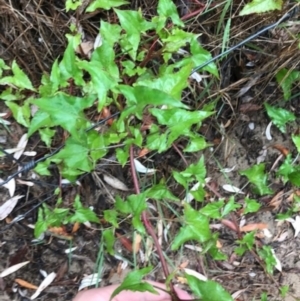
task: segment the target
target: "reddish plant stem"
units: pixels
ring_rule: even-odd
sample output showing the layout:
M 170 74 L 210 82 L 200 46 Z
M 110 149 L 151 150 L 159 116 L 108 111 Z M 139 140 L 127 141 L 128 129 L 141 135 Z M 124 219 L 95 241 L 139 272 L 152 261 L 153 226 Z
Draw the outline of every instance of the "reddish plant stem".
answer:
M 220 200 L 222 198 L 221 194 L 212 186 L 208 183 L 205 184 L 205 185 L 209 190 L 215 194 L 215 196 L 217 196 Z
M 182 17 L 181 18 L 182 21 L 189 19 L 201 13 L 201 11 L 202 13 L 205 7 L 203 7 L 197 10 L 187 14 Z
M 179 155 L 185 164 L 187 167 L 188 165 L 188 164 L 185 158 L 182 153 L 176 145 L 174 142 L 172 145 L 175 150 Z
M 155 46 L 158 40 L 158 38 L 156 38 L 150 47 L 145 58 L 141 63 L 140 66 L 141 68 L 145 67 L 145 66 L 149 61 L 151 57 L 151 55 L 154 51 Z
M 165 277 L 168 278 L 169 276 L 169 271 L 160 245 L 158 241 L 157 237 L 153 228 L 147 217 L 147 212 L 148 211 L 144 210 L 141 215 L 141 218 L 146 229 L 149 234 L 152 238 L 155 246 L 157 250 L 158 255 L 161 262 L 162 267 Z M 130 164 L 133 181 L 134 185 L 134 189 L 136 194 L 140 194 L 140 190 L 138 181 L 135 168 L 134 161 L 133 147 L 131 144 L 130 149 Z M 172 296 L 176 298 L 176 294 L 174 290 L 174 288 L 171 282 L 169 283 Z

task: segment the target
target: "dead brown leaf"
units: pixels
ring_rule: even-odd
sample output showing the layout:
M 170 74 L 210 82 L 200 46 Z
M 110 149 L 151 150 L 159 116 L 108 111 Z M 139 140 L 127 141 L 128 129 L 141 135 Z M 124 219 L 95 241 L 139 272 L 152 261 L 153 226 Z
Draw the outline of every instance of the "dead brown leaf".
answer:
M 28 248 L 26 244 L 19 249 L 18 248 L 17 252 L 12 255 L 9 259 L 9 266 L 12 266 L 24 261 L 26 258 L 27 252 L 28 254 Z
M 69 235 L 69 233 L 67 232 L 65 227 L 50 227 L 49 226 L 48 231 L 50 234 L 63 239 L 72 240 L 73 238 L 73 236 Z
M 179 268 L 183 268 L 183 269 L 187 267 L 189 263 L 189 260 L 187 260 L 185 261 L 179 265 Z
M 92 50 L 93 50 L 93 42 L 89 41 L 85 41 L 87 42 L 82 42 L 75 51 L 77 52 L 75 53 L 81 54 L 87 57 L 88 56 L 90 55 Z
M 64 277 L 65 273 L 66 274 L 68 270 L 68 262 L 66 261 L 61 265 L 60 266 L 57 272 L 56 279 L 57 282 Z
M 133 249 L 132 242 L 127 238 L 123 235 L 122 235 L 117 232 L 116 231 L 116 236 L 117 236 L 121 243 L 125 248 L 127 250 L 130 252 L 133 252 Z
M 272 145 L 272 147 L 278 150 L 279 152 L 280 150 L 280 153 L 286 157 L 289 153 L 289 150 L 284 146 L 279 144 L 276 144 Z
M 177 281 L 182 284 L 187 284 L 188 283 L 186 278 L 178 276 L 177 278 L 176 276 Z
M 22 287 L 29 289 L 36 290 L 38 289 L 38 287 L 34 285 L 33 284 L 26 281 L 22 279 L 18 278 L 17 277 L 14 281 L 19 285 Z
M 76 222 L 75 222 L 72 229 L 72 233 L 71 231 L 72 234 L 77 232 L 78 231 L 80 227 L 80 223 Z
M 134 237 L 133 248 L 133 250 L 135 254 L 139 251 L 141 246 L 142 236 L 140 234 L 136 233 Z
M 281 204 L 283 199 L 283 195 L 284 193 L 283 191 L 279 191 L 271 200 L 268 205 L 274 208 L 274 210 L 277 210 Z
M 139 158 L 143 157 L 150 152 L 150 150 L 146 148 L 145 148 L 141 149 L 141 150 L 138 155 Z
M 267 228 L 267 224 L 263 223 L 255 223 L 251 224 L 248 224 L 240 228 L 240 231 L 243 232 L 247 232 L 256 230 L 260 230 L 265 229 Z
M 240 105 L 239 111 L 243 113 L 251 112 L 260 110 L 262 107 L 263 106 L 251 103 L 244 103 Z
M 233 222 L 232 221 L 223 219 L 222 221 L 221 219 L 221 223 L 228 228 L 236 232 L 240 231 L 239 230 L 236 224 Z

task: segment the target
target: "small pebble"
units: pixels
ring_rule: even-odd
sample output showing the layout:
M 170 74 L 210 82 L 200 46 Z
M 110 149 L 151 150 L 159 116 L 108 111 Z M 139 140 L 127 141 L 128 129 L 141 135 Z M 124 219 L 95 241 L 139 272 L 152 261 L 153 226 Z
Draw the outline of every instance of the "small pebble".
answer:
M 250 130 L 254 130 L 255 126 L 254 122 L 250 122 L 248 125 L 248 126 Z
M 0 136 L 0 143 L 2 144 L 6 144 L 7 142 L 7 136 Z

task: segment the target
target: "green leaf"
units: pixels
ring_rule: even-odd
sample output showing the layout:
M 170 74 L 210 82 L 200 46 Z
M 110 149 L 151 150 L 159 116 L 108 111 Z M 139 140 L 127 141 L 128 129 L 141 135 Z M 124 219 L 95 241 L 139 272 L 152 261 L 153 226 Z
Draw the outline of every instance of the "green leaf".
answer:
M 248 198 L 247 196 L 244 201 L 245 201 L 245 205 L 244 214 L 250 213 L 254 213 L 258 211 L 259 210 L 261 206 L 256 200 Z
M 267 174 L 265 174 L 265 164 L 261 163 L 253 166 L 245 170 L 240 172 L 240 174 L 247 177 L 250 183 L 254 184 L 257 189 L 259 194 L 262 195 L 268 194 L 272 194 L 272 190 L 267 186 Z
M 205 183 L 204 182 L 205 177 L 206 173 L 206 169 L 204 163 L 204 159 L 202 156 L 199 161 L 195 164 L 191 164 L 187 169 L 181 172 L 173 171 L 173 176 L 176 181 L 183 186 L 187 191 L 188 189 L 188 184 L 193 181 L 196 180 L 201 184 Z M 200 185 L 199 189 L 200 195 L 202 192 L 201 185 Z
M 136 85 L 156 89 L 165 92 L 176 99 L 181 100 L 182 98 L 182 90 L 188 86 L 188 79 L 190 75 L 192 68 L 192 64 L 185 66 L 175 73 L 172 65 L 171 68 L 167 69 L 161 74 L 159 74 L 158 78 L 153 78 L 142 80 L 137 81 Z
M 62 164 L 62 173 L 73 175 L 78 174 L 85 172 L 90 172 L 92 169 L 92 163 L 88 155 L 90 150 L 88 146 L 83 140 L 81 144 L 70 137 L 66 142 L 65 147 L 57 154 L 52 157 L 52 159 L 61 159 L 62 161 L 61 166 Z
M 84 0 L 67 0 L 65 4 L 66 9 L 67 13 L 69 10 L 75 10 L 82 5 L 83 1 Z
M 50 127 L 52 126 L 52 122 L 49 114 L 41 110 L 38 110 L 33 117 L 29 126 L 28 133 L 28 137 L 29 137 L 38 130 L 43 127 Z
M 201 47 L 200 43 L 198 41 L 197 37 L 198 36 L 194 37 L 190 44 L 191 55 L 188 57 L 186 57 L 179 61 L 175 64 L 177 67 L 181 67 L 187 64 L 190 65 L 191 63 L 193 67 L 196 67 L 206 62 L 212 58 L 211 53 Z M 215 63 L 211 63 L 201 70 L 205 70 L 209 72 L 218 78 L 219 78 L 218 69 Z
M 90 155 L 91 159 L 95 162 L 99 159 L 104 157 L 107 153 L 108 151 L 107 146 L 113 143 L 106 141 L 106 134 L 104 135 L 99 135 L 99 133 L 95 131 L 91 131 L 87 132 L 87 144 L 90 150 Z
M 261 295 L 261 297 L 260 301 L 268 301 L 268 293 L 267 292 L 263 292 Z
M 140 292 L 150 292 L 157 295 L 159 294 L 153 287 L 152 285 L 146 282 L 142 282 L 142 278 L 152 271 L 152 267 L 150 266 L 145 268 L 131 272 L 127 275 L 121 284 L 121 285 L 116 288 L 112 294 L 110 298 L 110 301 L 123 290 L 127 290 L 135 292 L 137 291 Z
M 61 87 L 65 87 L 69 84 L 68 83 L 66 79 L 64 83 L 61 77 L 60 69 L 59 67 L 58 60 L 55 60 L 52 66 L 50 77 L 51 87 L 51 92 L 46 96 L 52 95 L 57 92 L 58 88 Z
M 135 138 L 133 139 L 132 140 L 132 144 L 134 144 L 138 146 L 138 147 L 142 147 L 143 141 L 143 136 L 140 130 L 135 127 L 129 127 L 129 131 L 131 132 L 133 137 Z
M 288 178 L 291 183 L 292 184 L 298 187 L 300 187 L 300 169 L 299 166 L 296 170 L 296 171 L 291 172 L 288 176 Z
M 241 207 L 241 205 L 236 203 L 235 204 L 234 196 L 231 196 L 229 200 L 226 204 L 223 209 L 222 216 L 223 217 L 224 217 L 231 212 Z
M 24 95 L 21 94 L 21 90 L 18 90 L 14 91 L 11 87 L 7 87 L 0 95 L 0 99 L 6 101 L 12 101 L 19 100 L 23 100 L 24 96 Z
M 125 201 L 125 202 L 118 196 L 116 196 L 116 198 L 115 209 L 120 212 L 124 214 L 126 214 L 131 213 L 131 209 L 129 203 Z
M 51 174 L 49 170 L 48 169 L 49 165 L 49 161 L 47 159 L 46 161 L 38 163 L 38 164 L 34 169 L 37 173 L 41 175 L 50 176 Z
M 163 110 L 154 108 L 149 110 L 153 115 L 157 118 L 160 125 L 167 125 L 168 127 L 165 133 L 153 133 L 153 129 L 158 127 L 152 126 L 150 135 L 148 135 L 147 140 L 147 147 L 152 150 L 157 150 L 159 153 L 169 148 L 176 139 L 181 136 L 195 136 L 189 132 L 189 128 L 194 124 L 200 125 L 202 120 L 206 118 L 212 114 L 212 112 L 200 111 L 196 111 L 192 112 L 177 108 L 167 109 Z
M 194 63 L 194 67 L 196 67 L 204 63 L 210 59 L 211 59 L 211 53 L 203 48 L 196 37 L 192 40 L 190 47 L 192 56 L 191 57 L 191 58 Z M 201 69 L 209 72 L 218 78 L 219 78 L 218 68 L 217 67 L 215 63 L 212 63 Z
M 229 293 L 218 283 L 214 281 L 209 280 L 205 281 L 202 281 L 195 277 L 187 274 L 185 274 L 185 276 L 188 282 L 190 288 L 195 296 L 199 298 L 203 301 L 233 301 L 233 299 Z
M 118 216 L 117 211 L 113 209 L 108 209 L 110 210 L 104 210 L 104 217 L 105 221 L 109 222 L 110 223 L 116 228 L 118 228 L 119 227 L 118 222 L 118 218 L 117 218 Z
M 27 76 L 19 67 L 15 61 L 12 62 L 12 67 L 11 67 L 13 74 L 13 76 L 10 76 L 4 77 L 0 79 L 0 85 L 13 85 L 20 89 L 27 89 L 32 91 L 36 91 L 35 90 L 33 87 L 31 82 Z
M 39 208 L 38 211 L 38 218 L 36 224 L 35 222 L 34 235 L 37 239 L 38 238 L 40 237 L 42 233 L 43 233 L 48 230 L 46 229 L 48 228 L 47 224 L 44 219 L 43 209 L 41 208 Z
M 129 152 L 128 148 L 122 149 L 124 148 L 117 148 L 116 151 L 116 157 L 119 163 L 124 167 L 127 162 L 129 156 Z
M 175 140 L 181 136 L 189 136 L 190 132 L 189 131 L 190 124 L 190 120 L 187 121 L 181 124 L 172 125 L 163 133 L 158 132 L 153 134 L 151 132 L 147 137 L 147 147 L 151 150 L 157 150 L 159 154 L 160 153 L 169 149 L 172 144 Z M 160 110 L 163 111 L 165 110 Z
M 170 142 L 172 145 L 172 142 L 170 140 L 167 144 L 168 133 L 162 134 L 158 132 L 159 133 L 149 134 L 147 137 L 147 148 L 150 150 L 157 150 L 158 153 L 162 153 L 163 152 L 169 148 Z
M 115 251 L 114 252 L 115 237 L 113 229 L 106 229 L 102 231 L 102 233 L 107 252 L 111 255 L 114 255 Z
M 44 128 L 46 129 L 40 129 L 39 132 L 41 139 L 46 145 L 46 146 L 50 147 L 51 145 L 52 139 L 56 132 L 55 130 L 52 130 L 48 128 Z
M 80 201 L 80 199 L 79 195 L 76 195 L 73 206 L 74 206 L 75 210 L 75 214 L 70 218 L 70 222 L 76 222 L 83 223 L 87 221 L 99 223 L 99 219 L 93 211 L 89 208 L 85 208 Z
M 286 131 L 286 123 L 293 121 L 297 120 L 296 119 L 295 115 L 289 111 L 281 108 L 277 108 L 273 106 L 271 106 L 266 103 L 264 103 L 264 105 L 266 109 L 268 115 L 271 119 L 273 123 L 277 126 L 282 133 L 285 133 Z
M 292 140 L 295 145 L 297 149 L 297 152 L 300 153 L 300 136 L 298 135 L 292 135 Z
M 184 206 L 184 225 L 180 229 L 179 233 L 175 237 L 171 247 L 173 251 L 176 250 L 183 244 L 187 241 L 191 240 L 195 240 L 202 243 L 206 241 L 211 238 L 211 234 L 209 226 L 209 221 L 207 217 L 198 211 L 194 210 L 189 204 L 185 203 Z
M 142 112 L 144 111 L 145 107 L 149 105 L 156 106 L 164 105 L 172 107 L 185 108 L 189 108 L 179 100 L 173 97 L 162 91 L 155 89 L 143 86 L 139 86 L 131 87 L 132 86 L 119 85 L 118 88 L 119 92 L 123 94 L 127 101 L 127 108 L 122 113 L 119 119 L 119 122 L 123 120 L 126 117 L 134 113 L 137 117 L 142 118 Z
M 247 15 L 255 13 L 257 14 L 271 11 L 276 10 L 281 10 L 282 8 L 283 1 L 281 0 L 254 0 L 251 2 L 246 4 L 243 8 L 239 14 L 240 16 Z
M 217 219 L 221 218 L 221 209 L 222 209 L 224 205 L 224 201 L 223 200 L 219 200 L 221 201 L 218 201 L 211 203 L 208 204 L 202 208 L 200 210 L 201 213 L 211 218 Z
M 188 179 L 181 174 L 181 173 L 174 170 L 173 170 L 172 174 L 173 174 L 174 179 L 180 184 L 187 190 L 188 188 L 188 184 L 190 179 Z
M 35 89 L 33 87 L 31 82 L 26 74 L 21 70 L 16 62 L 17 61 L 13 61 L 11 68 L 12 71 L 14 75 L 14 84 L 18 87 L 22 89 L 26 89 L 28 90 L 35 91 Z
M 123 69 L 122 74 L 125 74 L 131 77 L 132 76 L 136 75 L 137 74 L 137 70 L 136 66 L 134 62 L 130 60 L 125 60 L 127 61 L 123 61 L 121 62 Z M 146 69 L 145 67 L 144 70 Z
M 300 71 L 294 70 L 285 69 L 281 69 L 276 75 L 276 80 L 283 90 L 284 94 L 284 99 L 288 101 L 291 96 L 292 86 L 295 82 L 300 80 Z
M 201 121 L 207 118 L 213 114 L 213 112 L 201 111 L 189 111 L 178 108 L 165 109 L 165 110 L 153 108 L 149 110 L 151 114 L 155 116 L 157 118 L 160 125 L 167 125 L 170 127 L 174 127 L 181 126 L 181 128 L 191 127 L 194 124 L 201 124 Z
M 201 202 L 205 199 L 206 192 L 205 192 L 204 188 L 199 185 L 200 186 L 196 189 L 198 190 L 190 190 L 189 193 L 193 196 L 196 201 Z
M 57 92 L 60 87 L 63 88 L 68 86 L 69 84 L 67 80 L 68 79 L 64 79 L 61 73 L 57 60 L 53 63 L 51 72 L 50 76 L 47 74 L 43 74 L 41 82 L 41 84 L 39 88 L 40 97 L 48 97 L 53 95 Z
M 122 27 L 126 33 L 119 42 L 124 52 L 128 52 L 132 59 L 136 60 L 137 51 L 138 49 L 141 37 L 141 34 L 149 30 L 154 28 L 154 24 L 145 20 L 142 15 L 141 11 L 121 10 L 115 9 L 116 14 L 117 14 Z
M 258 250 L 258 254 L 263 261 L 264 261 L 266 265 L 266 269 L 268 273 L 272 275 L 275 267 L 276 265 L 276 260 L 273 254 L 272 250 L 270 246 L 263 246 L 262 248 Z
M 128 4 L 128 1 L 118 0 L 95 0 L 87 7 L 86 12 L 94 12 L 96 9 L 101 8 L 106 10 L 126 4 Z
M 85 61 L 79 62 L 78 65 L 81 68 L 85 70 L 90 74 L 91 78 L 92 88 L 94 93 L 97 93 L 98 97 L 99 104 L 98 105 L 98 110 L 100 110 L 106 105 L 107 97 L 107 92 L 111 89 L 117 86 L 118 82 L 118 77 L 116 78 L 110 75 L 107 71 L 103 70 L 101 62 L 93 60 L 89 62 Z
M 196 152 L 204 149 L 208 147 L 209 145 L 205 140 L 203 137 L 197 135 L 193 135 L 190 139 L 188 144 L 186 148 L 183 150 L 186 152 Z
M 179 51 L 180 48 L 185 47 L 187 43 L 191 43 L 191 42 L 195 36 L 193 33 L 190 33 L 185 31 L 178 28 L 173 28 L 166 38 L 162 38 L 162 42 L 164 43 L 163 52 L 168 54 L 168 56 L 164 55 L 164 59 L 166 63 L 167 62 L 175 52 Z
M 28 102 L 25 102 L 23 106 L 20 106 L 13 102 L 7 101 L 5 103 L 10 109 L 15 119 L 18 123 L 24 125 L 22 126 L 28 127 L 30 124 L 30 114 L 31 116 L 29 104 Z
M 78 137 L 78 129 L 85 129 L 89 125 L 83 112 L 83 110 L 90 107 L 94 102 L 96 98 L 92 95 L 84 98 L 72 96 L 59 92 L 55 96 L 49 97 L 44 97 L 30 101 L 36 105 L 44 112 L 48 113 L 51 119 L 52 125 L 60 125 L 69 132 L 75 137 Z M 33 130 L 31 128 L 31 133 Z
M 169 0 L 159 0 L 157 10 L 159 16 L 166 18 L 164 19 L 170 18 L 174 24 L 179 26 L 184 27 L 184 24 L 180 19 L 178 15 L 177 8 L 173 1 Z
M 158 200 L 166 199 L 176 201 L 180 200 L 172 194 L 167 188 L 165 184 L 158 184 L 153 186 L 144 192 L 148 198 L 150 198 Z
M 81 42 L 81 35 L 79 34 L 72 36 L 74 35 L 67 34 L 66 36 L 68 39 L 68 45 L 66 50 L 64 53 L 63 58 L 59 65 L 60 75 L 60 79 L 63 84 L 65 84 L 67 80 L 71 79 L 70 78 L 74 79 L 75 83 L 80 86 L 83 86 L 85 83 L 83 79 L 83 71 L 78 68 L 77 63 L 75 52 L 75 50 L 79 45 Z
M 73 223 L 76 222 L 83 223 L 88 221 L 92 222 L 99 223 L 99 219 L 95 213 L 89 208 L 81 208 L 76 210 L 73 216 L 71 217 L 69 221 Z
M 285 285 L 283 286 L 282 286 L 279 288 L 281 297 L 285 298 L 290 289 L 289 285 Z
M 3 71 L 4 70 L 10 70 L 10 68 L 5 64 L 4 60 L 0 58 L 0 79 L 2 77 Z
M 132 223 L 135 229 L 141 233 L 144 233 L 145 231 L 144 227 L 141 221 L 140 217 L 142 213 L 146 208 L 147 210 L 146 197 L 146 193 L 144 192 L 137 195 L 131 195 L 127 198 L 129 205 L 131 209 L 131 212 L 133 215 Z
M 65 208 L 53 208 L 55 209 L 51 212 L 50 210 L 49 214 L 45 214 L 45 220 L 46 220 L 48 225 L 51 226 L 59 226 L 67 220 L 67 216 L 69 215 L 69 209 Z
M 202 156 L 197 163 L 194 163 L 190 165 L 187 169 L 181 172 L 181 175 L 187 179 L 190 179 L 193 175 L 197 181 L 201 183 L 204 183 L 204 181 L 206 173 L 206 169 L 204 163 L 204 157 Z
M 242 240 L 237 240 L 237 242 L 240 246 L 236 248 L 235 248 L 234 252 L 238 255 L 241 256 L 247 251 L 252 249 L 254 244 L 255 238 L 255 232 L 253 231 L 248 233 L 243 236 Z
M 221 252 L 216 246 L 212 246 L 208 251 L 209 255 L 215 260 L 221 260 L 223 261 L 228 259 L 226 255 Z
M 166 146 L 167 148 L 166 150 L 170 148 L 173 142 L 181 136 L 189 136 L 190 132 L 189 131 L 189 127 L 185 125 L 187 124 L 182 124 L 181 127 L 178 123 L 178 125 L 172 127 L 168 129 L 164 135 L 166 135 L 167 142 Z M 162 152 L 161 148 L 158 152 Z
M 94 65 L 97 66 L 97 71 L 102 70 L 106 72 L 108 77 L 111 77 L 113 80 L 114 85 L 115 85 L 120 81 L 119 76 L 119 70 L 117 65 L 115 62 L 115 54 L 114 45 L 104 40 L 102 43 L 101 47 L 96 48 L 93 53 L 91 58 L 90 65 Z M 95 74 L 92 72 L 88 71 L 92 74 Z M 90 68 L 86 69 L 90 71 Z
M 289 179 L 289 175 L 296 171 L 297 171 L 297 169 L 293 162 L 294 160 L 291 156 L 291 154 L 288 154 L 283 163 L 282 163 L 277 171 L 276 175 L 279 176 L 283 177 L 282 178 L 283 183 L 286 184 Z
M 122 29 L 118 24 L 112 24 L 101 20 L 100 29 L 100 31 L 102 39 L 103 40 L 109 44 L 110 46 L 114 46 L 115 43 L 119 42 L 120 38 L 120 34 Z M 101 45 L 100 49 L 102 47 Z

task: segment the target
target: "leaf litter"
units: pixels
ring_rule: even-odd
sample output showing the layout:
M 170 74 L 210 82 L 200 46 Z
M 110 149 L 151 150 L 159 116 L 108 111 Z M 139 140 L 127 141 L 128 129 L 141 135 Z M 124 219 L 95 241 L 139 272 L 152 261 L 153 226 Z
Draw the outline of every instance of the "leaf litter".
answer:
M 5 277 L 17 271 L 28 264 L 29 263 L 31 262 L 29 261 L 24 261 L 26 262 L 19 263 L 8 268 L 1 272 L 0 275 L 1 278 Z

